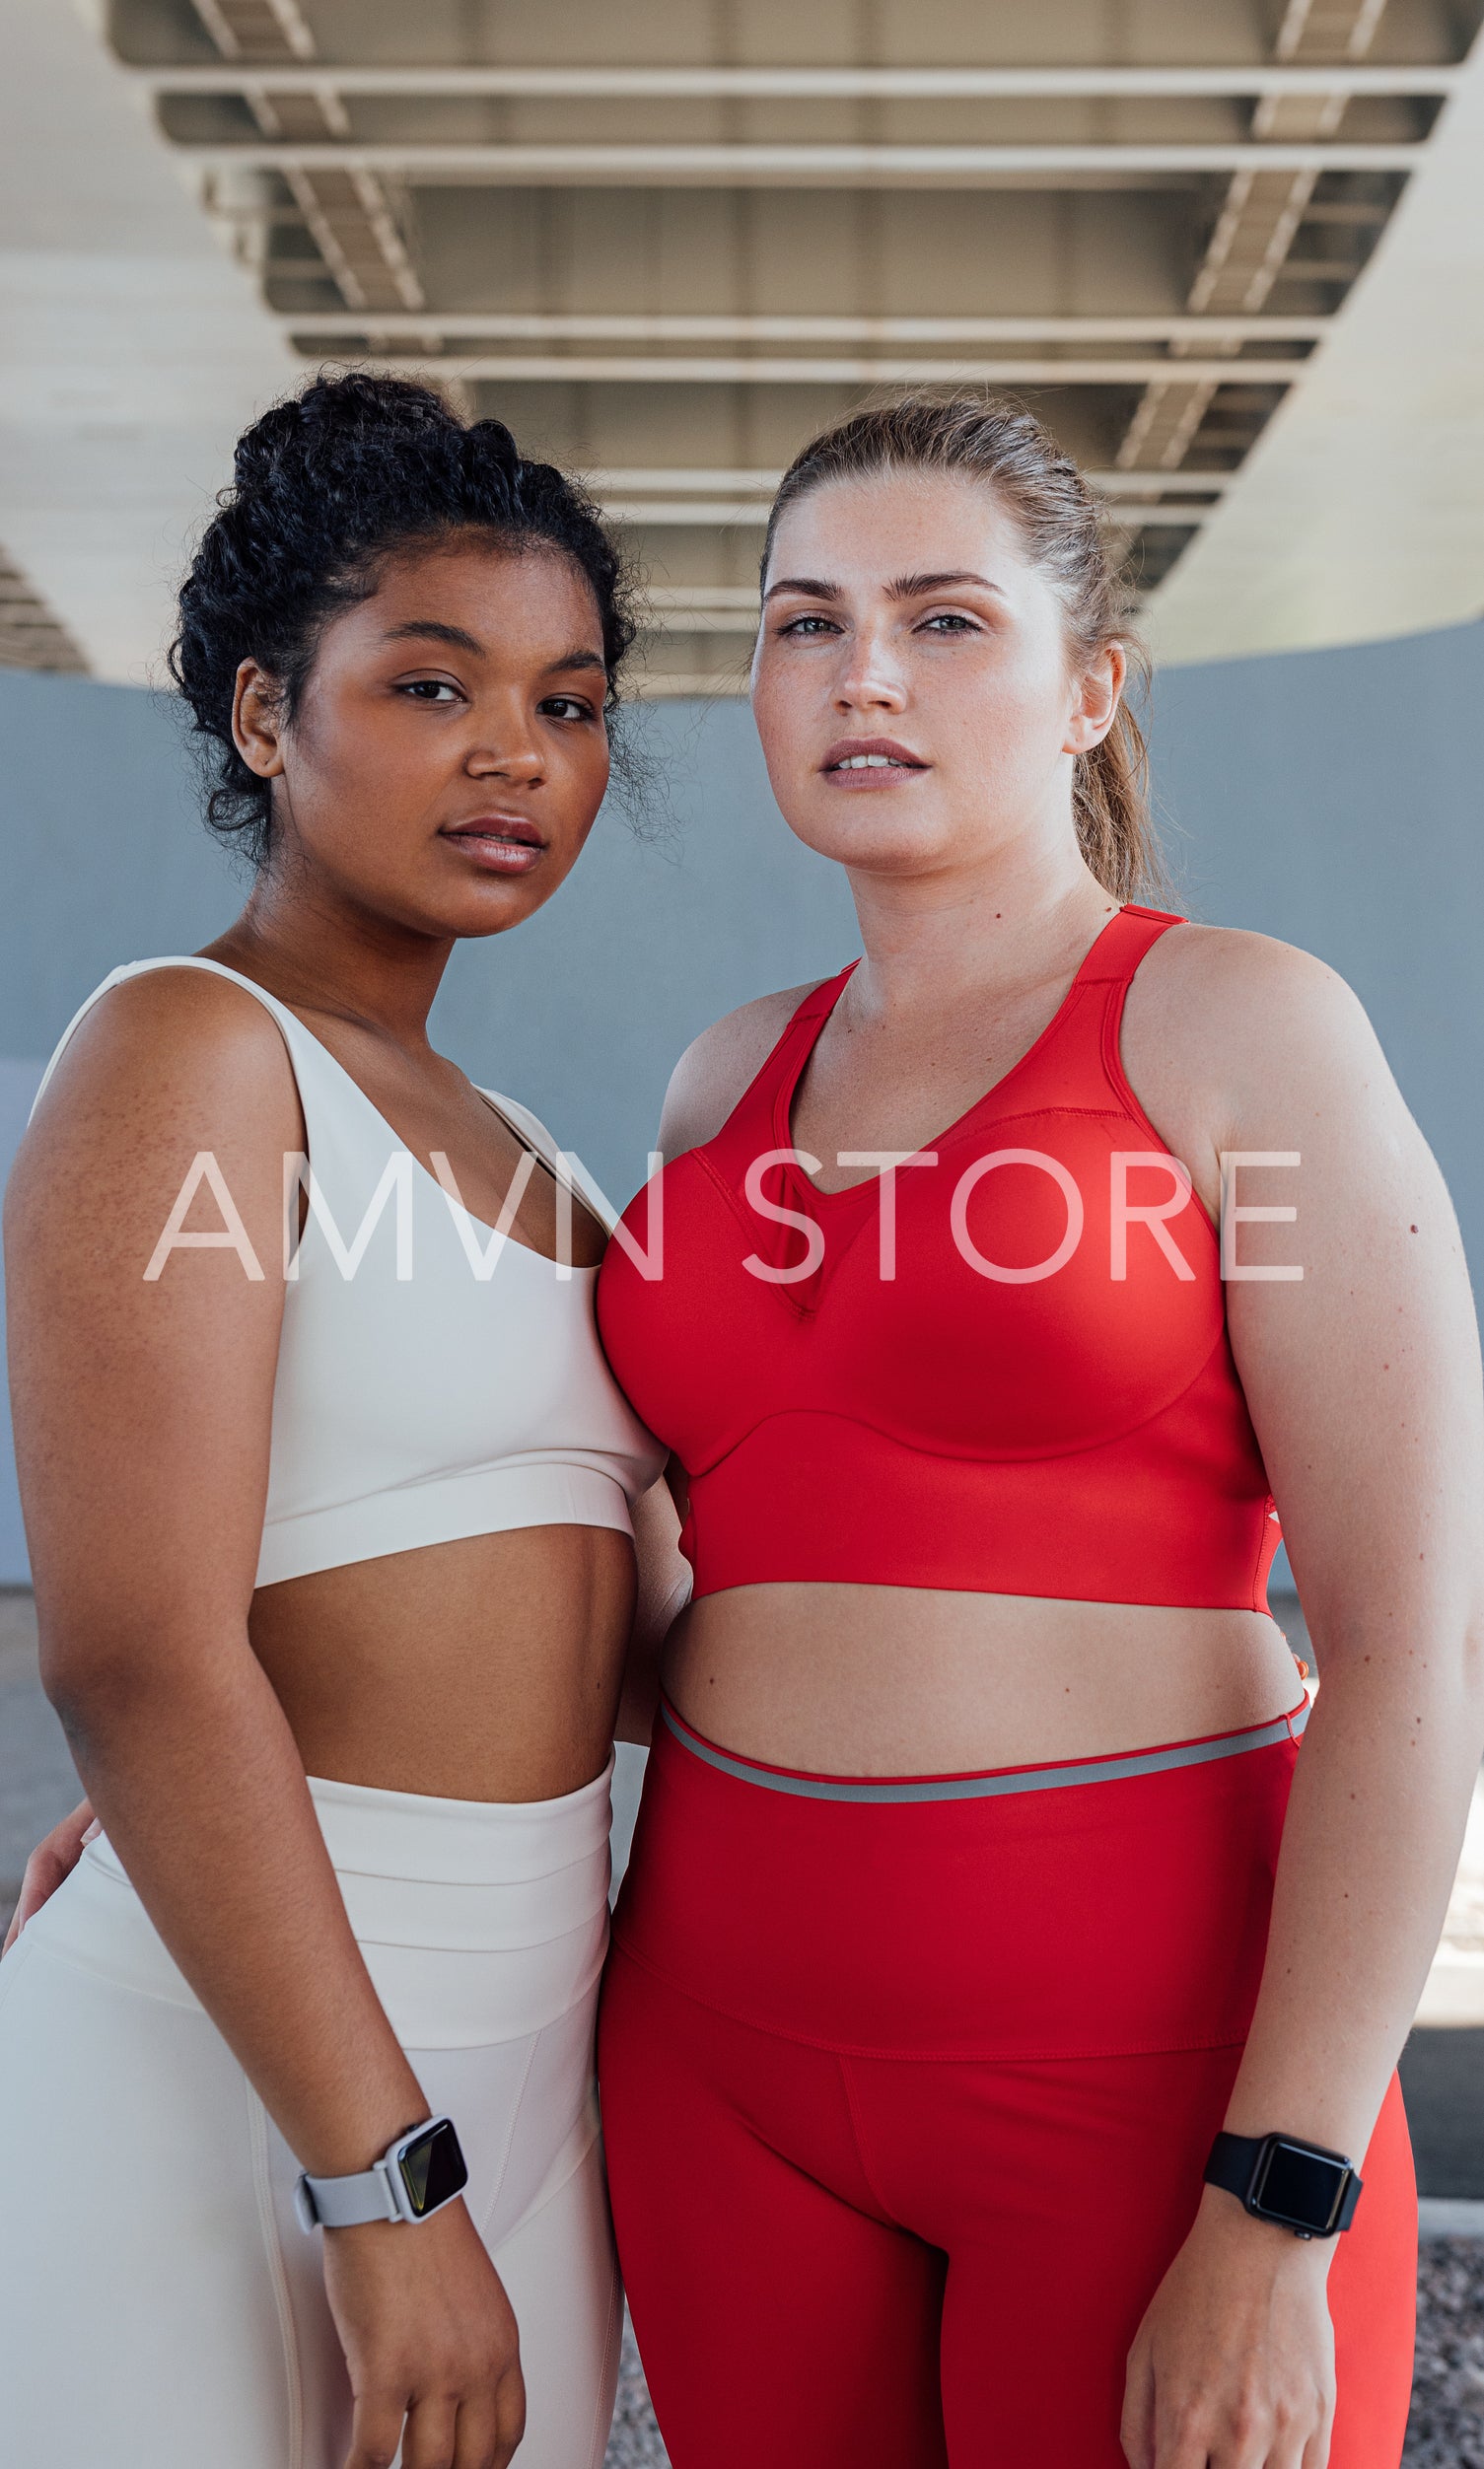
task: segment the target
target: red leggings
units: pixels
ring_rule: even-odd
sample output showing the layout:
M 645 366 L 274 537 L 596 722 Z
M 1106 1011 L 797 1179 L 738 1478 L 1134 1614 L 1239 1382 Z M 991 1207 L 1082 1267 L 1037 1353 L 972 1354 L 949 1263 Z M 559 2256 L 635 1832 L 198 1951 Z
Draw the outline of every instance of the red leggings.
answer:
M 603 1996 L 599 2065 L 619 2255 L 658 2418 L 675 2469 L 1126 2469 L 1118 2435 L 1126 2357 L 1147 2303 L 1192 2222 L 1211 2138 L 1222 2122 L 1261 1971 L 1275 1861 L 1297 1747 L 1283 1725 L 1139 1760 L 992 1777 L 890 1787 L 795 1777 L 727 1756 L 669 1719 L 658 1730 Z M 1415 2193 L 1405 2120 L 1394 2081 L 1364 2165 L 1366 2193 L 1330 2275 L 1340 2392 L 1330 2469 L 1397 2469 L 1407 2417 L 1415 2295 Z

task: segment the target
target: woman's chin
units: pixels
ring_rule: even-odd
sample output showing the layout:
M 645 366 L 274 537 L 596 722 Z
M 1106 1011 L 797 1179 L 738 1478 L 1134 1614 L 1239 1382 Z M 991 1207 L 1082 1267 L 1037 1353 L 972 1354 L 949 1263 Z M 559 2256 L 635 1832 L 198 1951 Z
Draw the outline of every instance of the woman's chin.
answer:
M 828 792 L 824 801 L 815 794 L 784 814 L 795 837 L 817 854 L 848 869 L 906 876 L 983 859 L 985 851 L 975 833 L 973 847 L 967 845 L 961 817 L 955 822 L 933 811 L 910 811 L 892 796 L 847 798 Z

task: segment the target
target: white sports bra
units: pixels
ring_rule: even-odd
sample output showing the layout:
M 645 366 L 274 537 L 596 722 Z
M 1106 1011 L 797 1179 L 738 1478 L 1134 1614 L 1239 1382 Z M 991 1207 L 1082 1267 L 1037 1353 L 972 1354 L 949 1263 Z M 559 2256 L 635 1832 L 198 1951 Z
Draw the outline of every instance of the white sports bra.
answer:
M 597 1269 L 559 1264 L 469 1217 L 401 1141 L 343 1066 L 288 1008 L 239 972 L 199 957 L 139 960 L 114 970 L 80 1009 L 57 1046 L 41 1090 L 81 1020 L 103 995 L 124 980 L 164 966 L 207 970 L 247 989 L 275 1019 L 294 1068 L 307 1131 L 309 1215 L 288 1274 L 272 1412 L 268 1491 L 256 1585 L 265 1586 L 313 1572 L 465 1537 L 536 1525 L 568 1523 L 632 1531 L 628 1505 L 660 1476 L 665 1453 L 628 1406 L 601 1354 L 594 1310 Z M 611 1229 L 612 1212 L 599 1189 L 527 1108 L 495 1093 L 481 1092 L 523 1142 Z M 285 1207 L 289 1240 L 298 1218 Z

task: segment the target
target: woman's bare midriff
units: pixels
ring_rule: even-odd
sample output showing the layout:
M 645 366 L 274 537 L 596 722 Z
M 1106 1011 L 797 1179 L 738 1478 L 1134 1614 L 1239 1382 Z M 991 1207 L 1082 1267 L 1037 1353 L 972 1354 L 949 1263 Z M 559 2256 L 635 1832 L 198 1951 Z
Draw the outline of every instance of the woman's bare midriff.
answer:
M 1302 1688 L 1293 1657 L 1276 1622 L 1252 1611 L 1134 1605 L 834 1584 L 769 1584 L 717 1592 L 692 1605 L 670 1635 L 664 1674 L 666 1691 L 685 1721 L 706 1736 L 742 1755 L 807 1772 L 864 1775 L 942 1774 L 1095 1756 L 1217 1733 L 1272 1720 L 1297 1704 Z
M 554 1524 L 475 1537 L 361 1562 L 260 1588 L 248 1618 L 252 1647 L 283 1706 L 308 1774 L 367 1786 L 467 1800 L 523 1801 L 559 1797 L 601 1773 L 610 1750 L 635 1593 L 634 1548 L 625 1533 L 604 1528 Z

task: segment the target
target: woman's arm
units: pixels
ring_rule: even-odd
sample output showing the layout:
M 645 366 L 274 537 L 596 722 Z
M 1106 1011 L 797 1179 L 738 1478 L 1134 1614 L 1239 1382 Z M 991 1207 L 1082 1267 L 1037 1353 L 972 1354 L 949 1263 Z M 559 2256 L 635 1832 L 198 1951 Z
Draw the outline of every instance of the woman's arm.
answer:
M 1221 1026 L 1229 1088 L 1211 1145 L 1226 1152 L 1298 1152 L 1298 1166 L 1238 1168 L 1239 1204 L 1298 1208 L 1293 1225 L 1240 1225 L 1237 1266 L 1302 1265 L 1303 1279 L 1229 1281 L 1231 1338 L 1302 1591 L 1321 1680 L 1288 1806 L 1261 1993 L 1225 2124 L 1241 2136 L 1282 2130 L 1361 2159 L 1420 1996 L 1445 1914 L 1484 1740 L 1484 1436 L 1478 1340 L 1459 1232 L 1444 1183 L 1354 996 L 1318 961 L 1249 938 L 1224 938 L 1208 982 L 1208 1019 Z M 1327 2456 L 1332 2368 L 1322 2283 L 1334 2249 L 1250 2219 L 1232 2195 L 1207 2188 L 1192 2236 L 1151 2307 L 1131 2361 L 1125 2448 L 1138 2469 L 1204 2469 L 1207 2458 L 1318 2469 Z
M 617 1739 L 643 1746 L 650 1744 L 659 1696 L 661 1658 L 668 1633 L 689 1598 L 692 1571 L 678 1550 L 680 1523 L 670 1478 L 655 1483 L 634 1505 L 633 1516 L 638 1575 L 636 1605 L 616 1730 Z
M 293 1076 L 273 1023 L 242 992 L 184 973 L 155 975 L 109 994 L 77 1032 L 20 1155 L 6 1210 L 11 1367 L 22 1492 L 35 1568 L 43 1682 L 62 1719 L 87 1790 L 157 1928 L 305 2167 L 319 2175 L 362 2170 L 429 2108 L 376 1996 L 350 1930 L 287 1722 L 249 1644 L 247 1624 L 265 1502 L 273 1387 L 283 1304 L 283 1154 L 305 1146 Z M 433 2458 L 460 2395 L 473 2422 L 518 2438 L 521 2402 L 510 2312 L 461 2203 L 415 2230 L 388 2223 L 324 2234 L 326 2281 L 356 2391 L 353 2469 L 389 2461 L 407 2417 L 407 2469 Z M 235 1243 L 172 1250 L 155 1277 L 146 1274 L 188 1170 L 209 1152 L 239 1217 L 234 1231 L 208 1189 L 190 1207 L 186 1231 L 238 1234 Z
M 635 1505 L 634 1521 L 639 1584 L 634 1626 L 616 1728 L 617 1738 L 646 1747 L 650 1742 L 660 1690 L 659 1668 L 667 1634 L 689 1600 L 693 1573 L 677 1549 L 685 1493 L 684 1470 L 672 1455 L 663 1478 Z M 666 1159 L 674 1159 L 714 1135 L 781 1033 L 806 988 L 756 999 L 706 1029 L 681 1056 L 671 1075 L 662 1111 L 657 1147 Z

